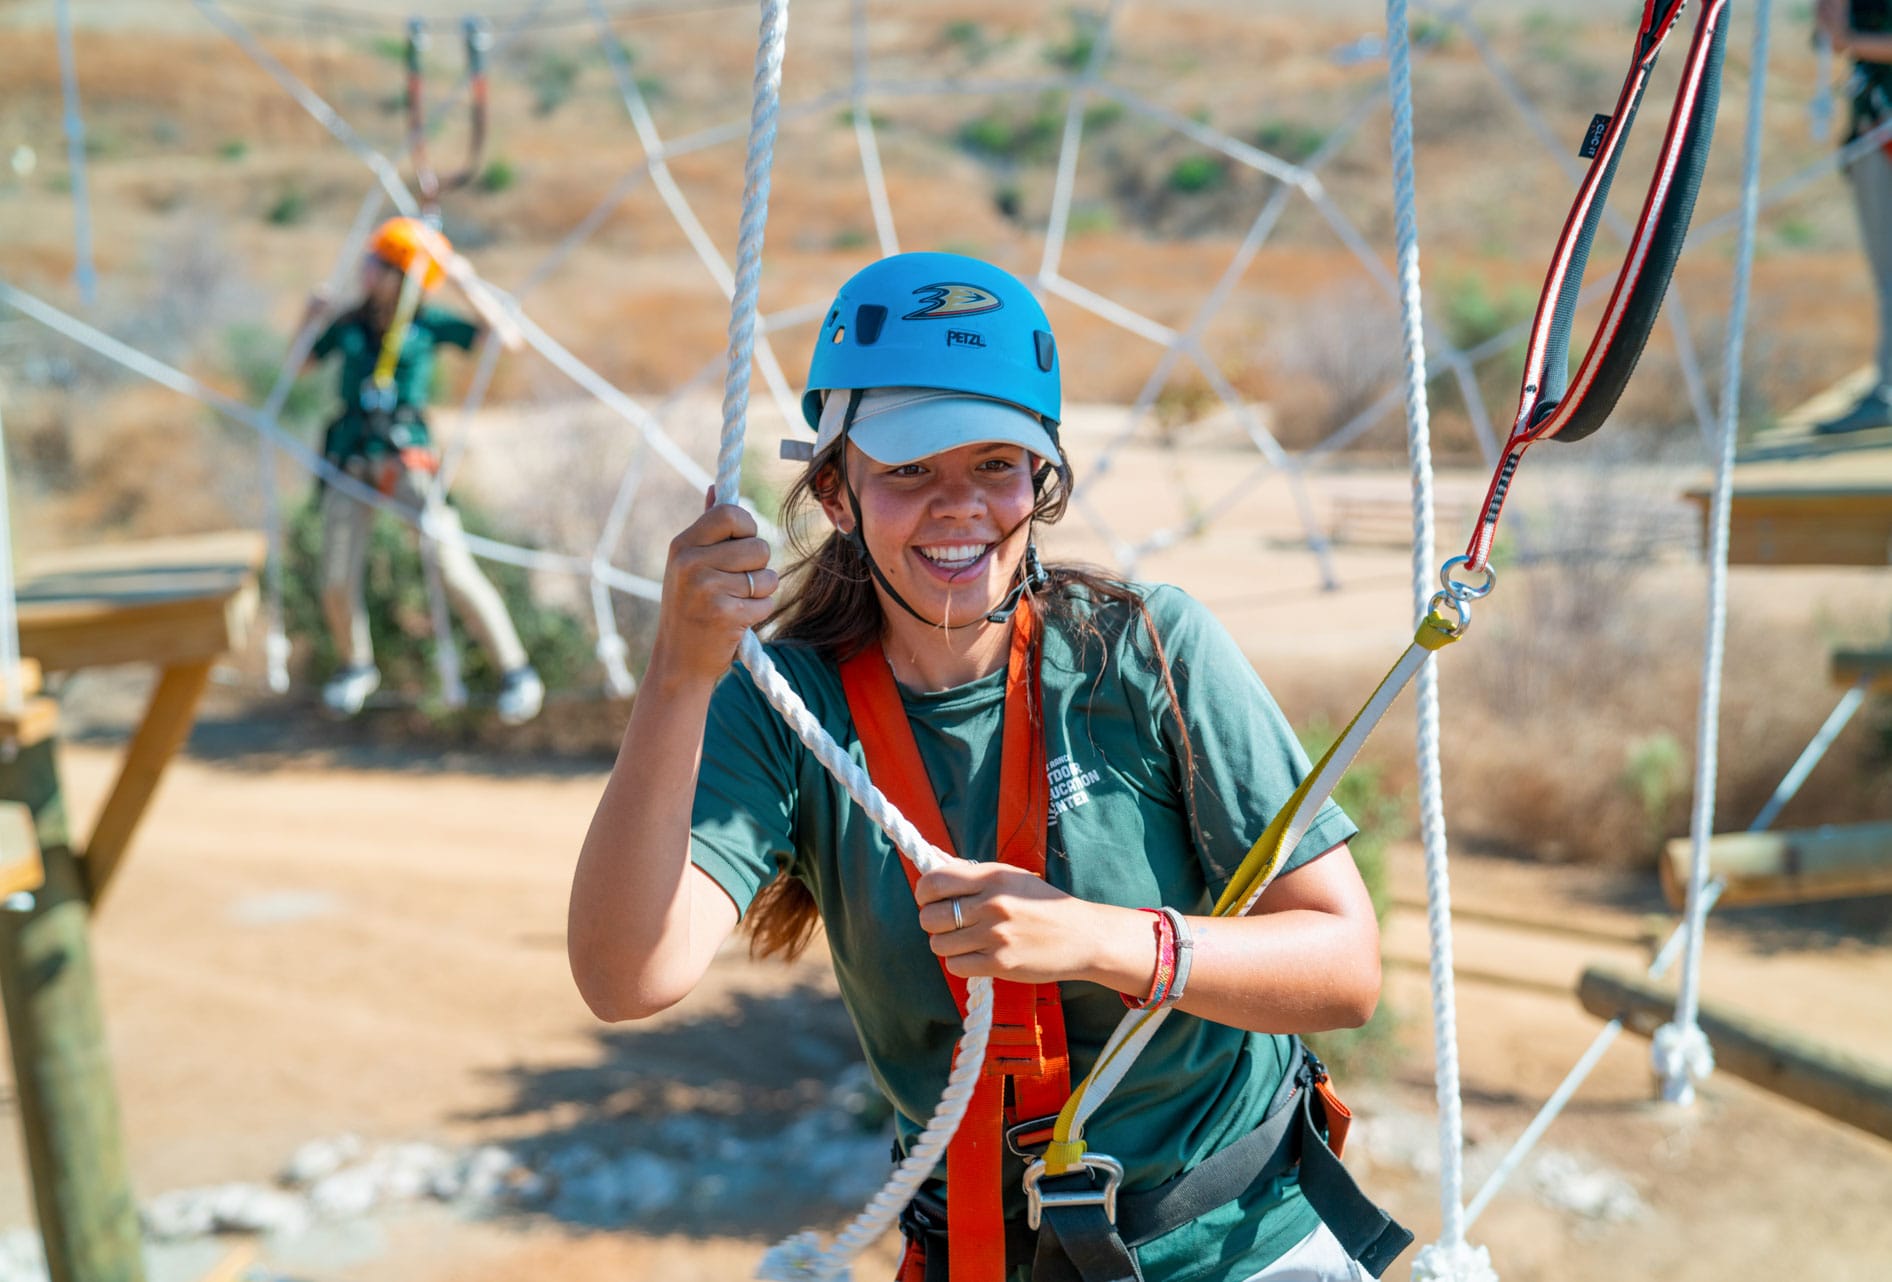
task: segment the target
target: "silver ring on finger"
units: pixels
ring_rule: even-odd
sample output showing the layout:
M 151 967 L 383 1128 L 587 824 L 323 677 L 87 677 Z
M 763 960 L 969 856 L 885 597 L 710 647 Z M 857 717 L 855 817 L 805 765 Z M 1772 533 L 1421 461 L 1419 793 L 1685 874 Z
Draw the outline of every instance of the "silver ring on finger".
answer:
M 955 897 L 950 900 L 954 925 L 954 930 L 963 930 L 966 926 L 961 903 L 961 897 Z
M 747 584 L 747 598 L 754 599 L 756 595 L 754 584 L 753 572 L 748 571 L 744 571 L 745 577 Z

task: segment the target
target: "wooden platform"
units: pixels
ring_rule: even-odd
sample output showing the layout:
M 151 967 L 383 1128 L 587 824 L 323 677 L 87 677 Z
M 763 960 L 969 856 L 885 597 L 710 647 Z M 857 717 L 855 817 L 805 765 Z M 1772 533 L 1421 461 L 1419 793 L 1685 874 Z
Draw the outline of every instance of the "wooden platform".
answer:
M 22 653 L 38 660 L 46 673 L 126 663 L 154 663 L 160 666 L 213 659 L 233 649 L 245 634 L 257 602 L 255 582 L 267 551 L 262 536 L 251 530 L 64 550 L 26 559 L 17 584 Z
M 130 663 L 154 664 L 161 674 L 140 725 L 127 748 L 121 772 L 83 848 L 90 896 L 96 903 L 125 852 L 168 763 L 188 733 L 213 662 L 241 645 L 257 606 L 257 576 L 266 555 L 265 539 L 253 530 L 69 549 L 26 560 L 16 590 L 22 653 L 49 673 Z
M 1882 448 L 1856 448 L 1843 451 L 1736 463 L 1731 508 L 1730 563 L 1745 565 L 1892 565 L 1892 443 Z M 1705 526 L 1711 503 L 1712 482 L 1705 477 L 1683 493 L 1702 513 Z

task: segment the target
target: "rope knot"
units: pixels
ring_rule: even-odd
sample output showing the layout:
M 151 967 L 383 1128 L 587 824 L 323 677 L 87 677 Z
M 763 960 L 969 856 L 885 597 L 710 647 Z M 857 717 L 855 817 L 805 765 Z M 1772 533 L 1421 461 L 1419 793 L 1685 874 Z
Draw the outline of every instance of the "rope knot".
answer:
M 1412 1282 L 1498 1282 L 1498 1276 L 1491 1262 L 1487 1248 L 1463 1242 L 1453 1243 L 1434 1243 L 1423 1248 L 1415 1258 L 1412 1270 Z
M 851 1282 L 851 1270 L 844 1264 L 835 1267 L 826 1260 L 816 1235 L 811 1232 L 803 1232 L 789 1237 L 768 1250 L 757 1267 L 756 1277 L 759 1282 Z
M 1709 1040 L 1697 1024 L 1682 1025 L 1671 1022 L 1660 1027 L 1652 1037 L 1651 1058 L 1654 1069 L 1664 1082 L 1664 1097 L 1672 1102 L 1690 1103 L 1693 1084 L 1709 1077 L 1714 1069 L 1714 1057 Z

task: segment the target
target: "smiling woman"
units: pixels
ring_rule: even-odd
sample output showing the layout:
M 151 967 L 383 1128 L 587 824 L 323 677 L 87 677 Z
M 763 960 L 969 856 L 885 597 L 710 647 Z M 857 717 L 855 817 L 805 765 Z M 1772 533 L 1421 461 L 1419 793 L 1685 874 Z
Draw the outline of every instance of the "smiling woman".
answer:
M 1247 917 L 1210 917 L 1211 906 L 1309 768 L 1290 727 L 1230 636 L 1185 593 L 1038 560 L 1034 529 L 1063 515 L 1071 476 L 1057 439 L 1061 402 L 1057 348 L 1042 309 L 1022 283 L 982 261 L 909 253 L 869 266 L 844 286 L 819 336 L 803 408 L 818 435 L 784 512 L 789 529 L 815 503 L 829 529 L 779 584 L 749 515 L 715 505 L 671 543 L 658 636 L 621 753 L 584 845 L 573 883 L 568 946 L 581 993 L 603 1019 L 643 1018 L 682 1000 L 743 916 L 758 954 L 798 952 L 824 923 L 841 992 L 907 1143 L 942 1089 L 973 976 L 997 980 L 987 1073 L 948 1152 L 946 1173 L 908 1208 L 902 1282 L 939 1278 L 991 1282 L 1028 1270 L 1040 1282 L 1140 1277 L 1147 1282 L 1349 1278 L 1382 1271 L 1409 1238 L 1367 1203 L 1329 1154 L 1344 1115 L 1319 1104 L 1326 1078 L 1293 1035 L 1363 1023 L 1379 997 L 1378 927 L 1347 847 L 1354 825 L 1329 802 Z M 965 857 L 949 869 L 918 876 L 730 663 L 744 629 L 774 622 L 770 656 L 824 726 L 935 845 Z M 1090 1119 L 1091 1150 L 1075 1172 L 1044 1178 L 1051 1119 L 1100 1054 L 1126 1005 L 1194 1015 L 1161 1023 L 1132 1072 Z

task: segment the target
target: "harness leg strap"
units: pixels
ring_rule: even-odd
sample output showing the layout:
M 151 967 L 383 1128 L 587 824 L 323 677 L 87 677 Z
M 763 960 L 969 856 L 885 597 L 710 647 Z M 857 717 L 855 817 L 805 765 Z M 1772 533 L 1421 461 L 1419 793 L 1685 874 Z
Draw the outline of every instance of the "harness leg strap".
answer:
M 1413 1234 L 1370 1201 L 1325 1142 L 1314 1113 L 1316 1091 L 1303 1091 L 1300 1106 L 1300 1183 L 1303 1195 L 1347 1253 L 1376 1278 L 1381 1277 L 1394 1260 L 1413 1240 Z

